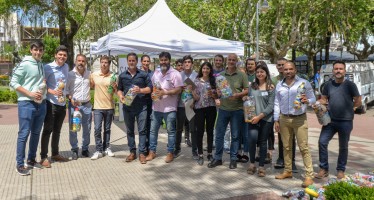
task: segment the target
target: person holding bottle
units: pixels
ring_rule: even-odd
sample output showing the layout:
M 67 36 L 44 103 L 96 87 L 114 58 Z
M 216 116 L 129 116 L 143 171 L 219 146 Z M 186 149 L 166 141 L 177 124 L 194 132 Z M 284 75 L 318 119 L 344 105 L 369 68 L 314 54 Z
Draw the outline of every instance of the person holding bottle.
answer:
M 86 56 L 82 54 L 77 54 L 75 62 L 76 65 L 74 69 L 70 71 L 68 75 L 67 92 L 67 97 L 69 100 L 69 125 L 71 128 L 73 117 L 74 109 L 78 108 L 82 116 L 82 127 L 83 131 L 82 136 L 82 157 L 89 157 L 89 150 L 90 138 L 92 119 L 92 108 L 90 92 L 90 71 L 87 70 L 86 65 Z M 71 146 L 72 155 L 72 159 L 74 160 L 78 159 L 78 152 L 79 148 L 78 145 L 77 132 L 70 130 L 69 133 L 69 139 Z
M 217 98 L 217 94 L 213 92 L 216 88 L 215 78 L 213 75 L 213 68 L 212 64 L 208 62 L 204 62 L 201 66 L 197 77 L 194 82 L 196 87 L 192 92 L 193 97 L 195 101 L 194 108 L 195 113 L 196 137 L 196 141 L 198 157 L 197 163 L 202 166 L 204 162 L 203 153 L 203 137 L 205 129 L 207 133 L 207 150 L 208 154 L 207 157 L 208 161 L 213 160 L 212 152 L 213 142 L 213 133 L 215 122 L 216 114 L 215 99 Z
M 274 90 L 274 86 L 272 83 L 270 75 L 269 70 L 265 62 L 261 61 L 257 64 L 255 71 L 256 76 L 249 89 L 248 96 L 243 98 L 243 100 L 248 99 L 248 97 L 254 98 L 255 104 L 255 115 L 250 121 L 248 125 L 250 161 L 250 164 L 247 170 L 247 173 L 252 175 L 256 173 L 255 159 L 256 149 L 256 144 L 259 144 L 260 151 L 259 162 L 258 176 L 263 177 L 267 174 L 264 166 L 267 150 L 267 140 L 273 126 L 272 122 L 273 118 L 274 101 L 275 95 Z

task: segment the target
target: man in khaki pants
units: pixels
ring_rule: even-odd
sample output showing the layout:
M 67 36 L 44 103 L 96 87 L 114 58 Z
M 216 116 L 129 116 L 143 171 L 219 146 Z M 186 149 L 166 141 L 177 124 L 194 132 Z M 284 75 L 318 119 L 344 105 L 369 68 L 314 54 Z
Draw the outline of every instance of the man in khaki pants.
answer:
M 297 71 L 294 62 L 286 62 L 284 65 L 284 79 L 279 82 L 276 87 L 275 102 L 274 112 L 275 130 L 276 131 L 281 133 L 281 137 L 283 144 L 283 148 L 285 164 L 285 168 L 283 173 L 276 176 L 275 179 L 281 179 L 292 178 L 292 148 L 293 144 L 292 140 L 295 134 L 300 151 L 302 155 L 306 172 L 306 177 L 301 187 L 306 187 L 313 184 L 313 176 L 314 178 L 311 156 L 308 145 L 308 129 L 306 113 L 307 105 L 310 104 L 314 104 L 316 100 L 310 82 L 295 75 Z

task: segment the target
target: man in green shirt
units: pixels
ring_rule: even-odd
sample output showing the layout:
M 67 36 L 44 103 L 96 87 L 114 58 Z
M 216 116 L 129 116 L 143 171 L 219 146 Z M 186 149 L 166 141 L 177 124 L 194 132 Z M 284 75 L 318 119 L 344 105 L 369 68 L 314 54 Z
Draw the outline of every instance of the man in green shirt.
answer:
M 256 63 L 254 59 L 252 58 L 248 58 L 246 61 L 245 65 L 246 69 L 246 71 L 248 78 L 248 80 L 251 84 L 255 79 L 256 75 L 255 71 L 256 67 Z
M 239 146 L 239 136 L 242 125 L 244 121 L 242 97 L 248 94 L 248 79 L 245 73 L 237 70 L 236 65 L 238 59 L 236 54 L 229 54 L 227 60 L 227 69 L 219 74 L 225 77 L 229 83 L 230 87 L 233 92 L 232 96 L 221 100 L 221 101 L 216 124 L 216 136 L 215 140 L 216 148 L 214 159 L 208 164 L 208 168 L 213 168 L 217 166 L 222 165 L 222 158 L 224 143 L 224 139 L 225 131 L 229 122 L 231 127 L 231 138 L 230 159 L 230 163 L 229 168 L 234 170 L 237 166 L 237 154 Z

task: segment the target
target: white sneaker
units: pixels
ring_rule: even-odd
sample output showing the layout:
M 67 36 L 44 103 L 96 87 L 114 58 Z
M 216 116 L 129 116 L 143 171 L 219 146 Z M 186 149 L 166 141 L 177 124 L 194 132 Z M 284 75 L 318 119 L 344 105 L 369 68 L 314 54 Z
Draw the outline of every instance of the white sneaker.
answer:
M 97 151 L 96 151 L 91 158 L 91 160 L 96 160 L 103 157 L 103 154 L 101 152 Z
M 110 157 L 114 157 L 115 155 L 110 148 L 108 148 L 105 150 L 105 154 Z

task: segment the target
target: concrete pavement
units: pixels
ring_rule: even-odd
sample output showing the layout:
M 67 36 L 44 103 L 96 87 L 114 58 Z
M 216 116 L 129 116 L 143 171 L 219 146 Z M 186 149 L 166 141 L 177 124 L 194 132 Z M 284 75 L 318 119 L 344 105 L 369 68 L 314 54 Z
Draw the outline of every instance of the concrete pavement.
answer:
M 26 177 L 19 176 L 15 170 L 15 157 L 16 141 L 18 128 L 16 107 L 0 106 L 0 133 L 1 137 L 0 144 L 0 156 L 2 160 L 0 164 L 0 199 L 148 199 L 283 199 L 279 196 L 283 191 L 293 188 L 299 188 L 302 181 L 303 169 L 299 174 L 294 174 L 294 178 L 286 180 L 275 180 L 273 176 L 282 170 L 275 170 L 270 164 L 266 166 L 268 175 L 264 178 L 247 175 L 246 170 L 248 164 L 238 164 L 238 168 L 234 170 L 228 169 L 229 157 L 225 153 L 223 166 L 212 169 L 207 168 L 207 160 L 203 166 L 199 166 L 191 157 L 191 148 L 182 144 L 182 155 L 169 164 L 164 163 L 166 152 L 167 135 L 164 130 L 160 130 L 158 149 L 158 158 L 142 166 L 137 159 L 130 163 L 123 162 L 128 154 L 127 141 L 124 131 L 124 124 L 116 121 L 112 126 L 111 146 L 117 157 L 106 157 L 93 161 L 88 158 L 83 158 L 65 163 L 52 163 L 52 169 L 33 170 L 31 175 Z M 366 173 L 374 169 L 374 142 L 372 125 L 374 121 L 374 117 L 368 116 L 356 116 L 354 132 L 351 137 L 349 157 L 347 169 L 347 173 L 362 172 Z M 318 139 L 320 131 L 320 127 L 316 121 L 314 114 L 308 114 L 309 130 L 309 140 L 315 171 L 318 171 Z M 334 177 L 338 148 L 337 135 L 329 145 L 330 177 Z M 70 145 L 68 139 L 68 126 L 66 122 L 62 129 L 60 144 L 61 155 L 70 156 Z M 298 167 L 302 169 L 302 161 L 300 153 L 297 153 L 296 160 Z M 92 129 L 90 151 L 94 153 L 94 141 Z M 273 153 L 273 163 L 276 159 L 277 152 Z M 327 179 L 316 182 L 322 185 Z M 366 133 L 356 130 L 365 130 L 369 127 Z M 362 121 L 366 124 L 361 128 Z M 39 158 L 40 148 L 37 153 Z

